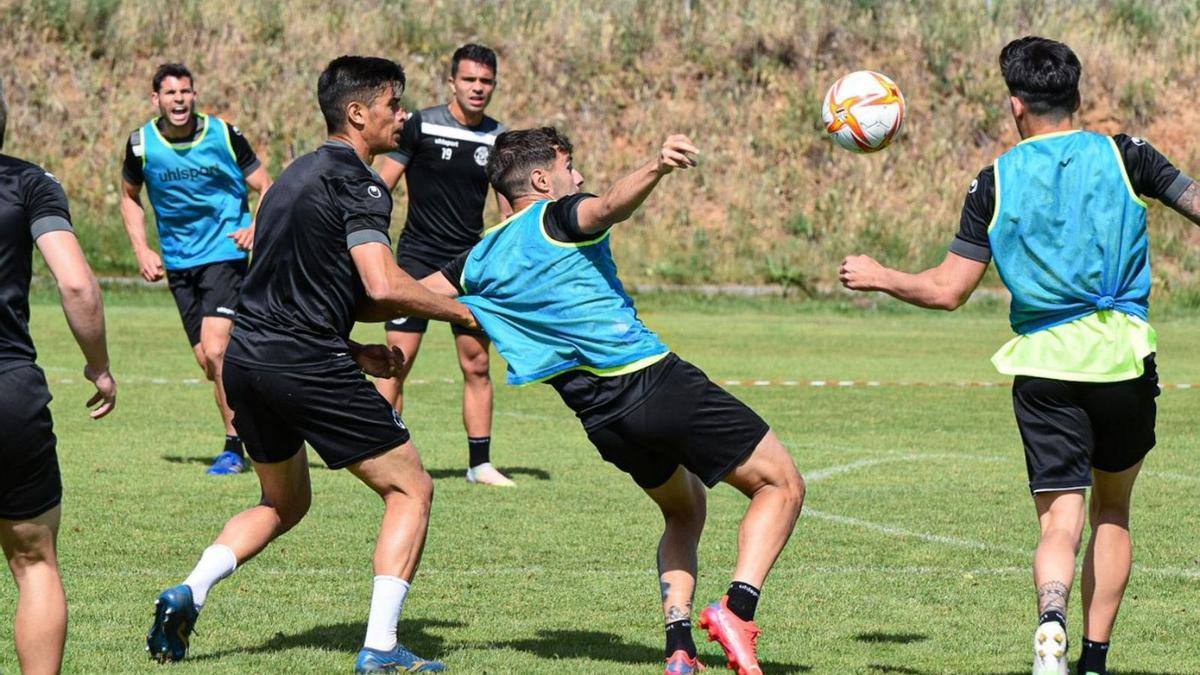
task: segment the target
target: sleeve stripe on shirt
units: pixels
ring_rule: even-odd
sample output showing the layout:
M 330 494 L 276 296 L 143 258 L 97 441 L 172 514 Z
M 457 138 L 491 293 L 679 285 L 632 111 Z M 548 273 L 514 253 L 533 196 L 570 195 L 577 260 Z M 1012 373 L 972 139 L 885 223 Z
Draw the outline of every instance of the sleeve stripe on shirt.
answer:
M 979 245 L 956 237 L 952 242 L 949 248 L 950 252 L 973 261 L 984 263 L 990 262 L 991 258 L 991 253 L 988 247 Z
M 1180 172 L 1164 192 L 1161 200 L 1168 204 L 1173 205 L 1177 204 L 1179 199 L 1187 188 L 1194 182 L 1193 179 L 1182 172 Z
M 378 230 L 370 229 L 354 231 L 346 235 L 347 250 L 366 243 L 381 243 L 390 247 L 391 243 L 388 235 Z
M 73 228 L 70 222 L 64 217 L 55 215 L 42 217 L 33 222 L 30 227 L 31 235 L 34 240 L 47 233 L 54 231 L 64 231 L 73 232 Z

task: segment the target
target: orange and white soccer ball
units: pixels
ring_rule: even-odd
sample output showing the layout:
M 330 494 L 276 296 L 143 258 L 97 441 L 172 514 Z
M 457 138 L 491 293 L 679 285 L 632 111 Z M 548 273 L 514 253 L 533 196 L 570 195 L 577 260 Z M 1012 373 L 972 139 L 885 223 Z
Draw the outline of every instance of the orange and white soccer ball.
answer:
M 899 88 L 893 80 L 883 74 L 865 70 L 850 73 L 836 81 L 826 93 L 822 110 L 822 115 L 826 130 L 837 144 L 846 149 L 860 153 L 871 153 L 885 148 L 900 132 L 905 116 L 905 101 Z

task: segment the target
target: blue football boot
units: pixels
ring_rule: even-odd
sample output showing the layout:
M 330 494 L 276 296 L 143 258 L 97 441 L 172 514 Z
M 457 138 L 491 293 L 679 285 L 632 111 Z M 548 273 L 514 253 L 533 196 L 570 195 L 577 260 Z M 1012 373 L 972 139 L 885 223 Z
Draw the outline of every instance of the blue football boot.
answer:
M 242 473 L 245 469 L 245 460 L 235 452 L 228 451 L 224 451 L 215 458 L 213 463 L 206 473 L 209 475 L 232 475 Z
M 181 584 L 163 591 L 155 602 L 155 618 L 151 629 L 147 636 L 147 649 L 151 657 L 162 663 L 184 660 L 189 646 L 189 639 L 198 616 L 190 587 Z
M 445 664 L 439 661 L 428 661 L 420 658 L 398 643 L 391 651 L 382 651 L 364 647 L 360 651 L 356 660 L 355 672 L 360 674 L 368 673 L 411 672 L 441 672 L 445 670 Z

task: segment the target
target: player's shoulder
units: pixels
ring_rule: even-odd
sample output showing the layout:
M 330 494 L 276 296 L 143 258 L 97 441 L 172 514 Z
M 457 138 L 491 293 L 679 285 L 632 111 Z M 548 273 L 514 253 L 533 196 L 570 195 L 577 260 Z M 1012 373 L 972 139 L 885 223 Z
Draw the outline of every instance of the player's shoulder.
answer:
M 483 121 L 476 129 L 477 131 L 490 134 L 497 135 L 509 131 L 507 127 L 496 119 L 489 116 L 485 115 Z
M 48 182 L 61 187 L 61 182 L 55 175 L 39 165 L 30 161 L 8 155 L 0 154 L 0 171 L 11 176 L 17 177 L 23 181 L 34 182 Z

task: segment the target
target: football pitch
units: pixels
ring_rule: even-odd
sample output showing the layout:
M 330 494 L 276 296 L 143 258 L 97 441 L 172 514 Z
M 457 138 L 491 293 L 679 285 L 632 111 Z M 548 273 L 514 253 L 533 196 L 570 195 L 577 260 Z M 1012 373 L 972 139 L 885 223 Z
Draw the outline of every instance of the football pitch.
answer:
M 890 309 L 867 311 L 786 303 L 653 297 L 642 303 L 644 319 L 678 352 L 757 410 L 779 433 L 808 481 L 808 496 L 797 529 L 765 587 L 757 618 L 764 631 L 758 649 L 766 673 L 1028 674 L 1029 644 L 1035 618 L 1030 569 L 1037 531 L 1006 379 L 994 372 L 987 358 L 1009 335 L 1003 308 L 971 307 L 956 315 Z M 548 386 L 506 387 L 498 358 L 493 461 L 519 483 L 514 490 L 467 485 L 458 375 L 447 326 L 433 327 L 407 388 L 406 420 L 436 485 L 429 541 L 400 625 L 400 642 L 460 673 L 661 673 L 662 634 L 654 556 L 662 517 L 630 480 L 598 458 L 575 419 Z M 165 287 L 154 294 L 109 295 L 107 312 L 114 373 L 120 385 L 117 411 L 102 422 L 88 421 L 83 404 L 91 391 L 60 311 L 48 297 L 34 307 L 33 333 L 50 383 L 66 493 L 59 549 L 71 612 L 65 672 L 162 672 L 142 651 L 156 593 L 181 581 L 230 515 L 258 500 L 253 476 L 204 476 L 221 436 L 211 391 L 192 358 Z M 306 520 L 214 590 L 193 634 L 189 659 L 168 669 L 173 673 L 350 672 L 363 636 L 371 587 L 371 555 L 382 504 L 347 472 L 328 472 L 311 452 L 314 502 Z M 1200 673 L 1200 431 L 1200 318 L 1159 318 L 1161 395 L 1157 441 L 1134 496 L 1135 569 L 1113 640 L 1110 668 L 1119 675 Z M 745 499 L 725 485 L 711 492 L 696 605 L 718 599 L 729 581 Z M 16 589 L 8 578 L 0 588 L 0 672 L 17 672 L 11 624 Z M 725 670 L 719 646 L 700 641 L 700 657 L 715 674 Z M 1076 582 L 1071 604 L 1072 664 L 1082 628 Z M 357 339 L 379 341 L 379 326 L 358 327 Z

